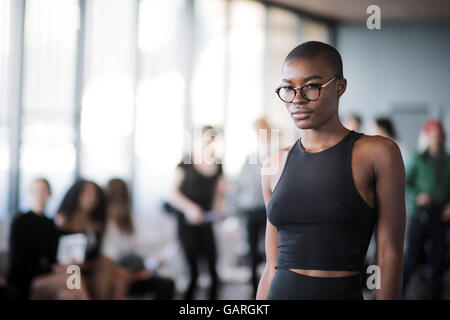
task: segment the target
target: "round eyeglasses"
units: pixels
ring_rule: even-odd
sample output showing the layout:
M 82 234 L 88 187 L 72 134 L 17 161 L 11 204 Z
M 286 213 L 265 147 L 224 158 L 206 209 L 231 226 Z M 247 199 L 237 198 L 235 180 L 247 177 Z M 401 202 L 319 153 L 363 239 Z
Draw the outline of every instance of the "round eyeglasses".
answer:
M 307 84 L 300 87 L 282 86 L 277 88 L 275 91 L 281 100 L 286 103 L 292 103 L 297 95 L 298 91 L 300 91 L 301 95 L 305 100 L 310 101 L 315 101 L 319 99 L 320 95 L 321 89 L 325 87 L 329 84 L 334 80 L 338 78 L 337 74 L 331 79 L 323 85 L 317 84 Z

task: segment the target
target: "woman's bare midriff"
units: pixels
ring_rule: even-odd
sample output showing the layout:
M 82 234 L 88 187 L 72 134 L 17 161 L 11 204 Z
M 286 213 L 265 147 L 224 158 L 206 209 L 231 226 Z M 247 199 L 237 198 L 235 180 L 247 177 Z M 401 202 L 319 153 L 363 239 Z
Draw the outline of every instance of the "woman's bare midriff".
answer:
M 359 272 L 357 271 L 338 271 L 318 270 L 298 269 L 288 269 L 294 272 L 309 276 L 316 277 L 344 277 L 359 274 Z

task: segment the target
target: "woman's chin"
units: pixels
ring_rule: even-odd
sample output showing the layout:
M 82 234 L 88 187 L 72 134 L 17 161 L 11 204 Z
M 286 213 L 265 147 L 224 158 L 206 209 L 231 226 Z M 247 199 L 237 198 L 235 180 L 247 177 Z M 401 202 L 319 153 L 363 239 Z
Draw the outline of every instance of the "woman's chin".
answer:
M 294 120 L 294 122 L 295 126 L 299 129 L 305 130 L 308 129 L 312 129 L 314 126 L 312 122 L 307 119 L 303 120 Z

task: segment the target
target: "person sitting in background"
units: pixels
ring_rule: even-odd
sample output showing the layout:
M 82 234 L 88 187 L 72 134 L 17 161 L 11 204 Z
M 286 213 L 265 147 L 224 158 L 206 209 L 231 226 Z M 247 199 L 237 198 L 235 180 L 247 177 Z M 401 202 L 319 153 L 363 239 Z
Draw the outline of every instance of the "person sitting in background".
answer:
M 379 117 L 375 119 L 371 129 L 371 135 L 378 135 L 389 138 L 395 141 L 399 147 L 401 152 L 404 163 L 406 163 L 408 159 L 409 154 L 407 149 L 405 145 L 404 145 L 398 140 L 398 136 L 394 125 L 391 119 L 383 117 Z
M 259 244 L 262 239 L 264 243 L 266 224 L 266 212 L 261 183 L 261 169 L 264 162 L 270 151 L 271 129 L 266 119 L 257 119 L 254 124 L 258 140 L 258 147 L 256 154 L 252 154 L 248 156 L 235 182 L 235 191 L 237 198 L 237 207 L 238 211 L 243 212 L 246 218 L 247 241 L 249 246 L 249 253 L 251 265 L 251 273 L 252 271 L 251 281 L 253 292 L 253 298 L 256 297 L 257 290 L 259 282 L 259 276 L 257 272 L 257 267 L 260 262 L 264 261 L 264 253 L 259 252 Z M 253 157 L 258 162 L 252 162 Z M 265 132 L 258 131 L 263 129 Z
M 10 234 L 9 251 L 10 263 L 9 267 L 8 280 L 10 284 L 17 288 L 19 299 L 85 299 L 88 297 L 85 290 L 68 290 L 66 284 L 67 276 L 64 266 L 57 265 L 56 256 L 58 237 L 57 229 L 53 220 L 45 216 L 45 210 L 47 201 L 51 194 L 51 190 L 49 182 L 45 178 L 34 179 L 31 185 L 29 193 L 31 204 L 31 209 L 27 213 L 18 215 L 14 220 L 11 226 Z
M 406 175 L 407 192 L 410 197 L 411 204 L 409 233 L 404 268 L 404 289 L 419 263 L 421 254 L 427 240 L 431 240 L 431 246 L 429 254 L 429 261 L 431 269 L 431 293 L 432 299 L 440 299 L 442 295 L 443 284 L 444 263 L 446 248 L 445 235 L 450 217 L 450 156 L 445 150 L 445 132 L 441 122 L 434 120 L 428 120 L 424 127 L 428 141 L 428 148 L 424 151 L 414 155 L 408 165 Z
M 125 182 L 120 179 L 112 179 L 108 183 L 105 189 L 105 193 L 107 202 L 107 222 L 106 229 L 102 244 L 102 254 L 115 263 L 119 277 L 122 282 L 120 295 L 123 299 L 128 295 L 136 295 L 151 292 L 155 293 L 155 299 L 160 300 L 168 300 L 173 298 L 174 292 L 174 281 L 170 279 L 160 277 L 146 267 L 144 261 L 136 250 L 137 245 L 135 235 L 135 230 L 132 217 L 132 207 L 131 200 L 128 188 Z
M 352 114 L 350 115 L 344 119 L 343 124 L 347 129 L 352 130 L 358 132 L 360 132 L 362 121 L 360 116 L 355 114 Z
M 100 249 L 105 225 L 106 215 L 104 194 L 101 188 L 93 182 L 81 179 L 75 182 L 66 193 L 59 207 L 55 221 L 58 227 L 59 236 L 74 234 L 85 234 L 88 240 L 85 257 L 85 261 L 80 265 L 82 273 L 86 278 L 89 294 L 94 299 L 115 299 L 117 292 L 121 290 L 114 285 L 120 285 L 120 281 L 112 281 L 110 276 L 116 272 L 113 264 L 101 254 Z

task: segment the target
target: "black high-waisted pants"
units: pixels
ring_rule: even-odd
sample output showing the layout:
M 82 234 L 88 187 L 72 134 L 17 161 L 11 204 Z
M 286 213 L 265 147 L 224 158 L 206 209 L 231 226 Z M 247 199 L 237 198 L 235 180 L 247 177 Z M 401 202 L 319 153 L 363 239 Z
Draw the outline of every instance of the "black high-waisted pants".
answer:
M 361 285 L 360 274 L 342 277 L 323 277 L 309 276 L 297 273 L 288 269 L 283 269 L 277 268 L 276 272 L 270 287 L 267 298 L 269 300 L 363 300 L 362 290 Z
M 206 223 L 198 225 L 192 225 L 187 223 L 183 217 L 178 220 L 178 237 L 190 270 L 190 279 L 189 284 L 184 296 L 184 299 L 190 300 L 195 298 L 195 291 L 199 274 L 198 263 L 201 258 L 206 258 L 211 282 L 208 298 L 212 300 L 217 299 L 219 281 L 216 269 L 217 254 L 215 238 L 213 231 L 213 227 L 211 223 Z

